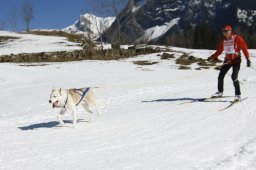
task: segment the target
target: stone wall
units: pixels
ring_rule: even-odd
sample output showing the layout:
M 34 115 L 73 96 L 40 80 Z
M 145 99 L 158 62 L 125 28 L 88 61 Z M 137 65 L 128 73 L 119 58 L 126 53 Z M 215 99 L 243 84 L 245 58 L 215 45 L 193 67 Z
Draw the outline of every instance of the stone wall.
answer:
M 73 51 L 53 52 L 31 53 L 24 53 L 15 55 L 15 54 L 8 55 L 4 55 L 0 56 L 0 61 L 1 63 L 6 62 L 15 62 L 19 63 L 26 62 L 62 62 L 69 61 L 90 60 L 116 60 L 130 57 L 138 55 L 153 53 L 163 51 L 165 50 L 161 49 L 148 47 L 147 48 L 143 48 L 143 50 L 133 49 L 118 49 L 96 50 L 93 49 L 89 50 L 81 50 Z

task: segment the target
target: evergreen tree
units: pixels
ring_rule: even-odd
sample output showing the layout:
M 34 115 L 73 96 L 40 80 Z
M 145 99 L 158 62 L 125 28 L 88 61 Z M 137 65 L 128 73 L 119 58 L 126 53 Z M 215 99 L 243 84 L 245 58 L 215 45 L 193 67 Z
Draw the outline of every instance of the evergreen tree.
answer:
M 254 26 L 250 26 L 248 30 L 247 43 L 249 48 L 256 48 L 256 35 L 255 28 L 256 30 L 256 25 L 252 25 Z

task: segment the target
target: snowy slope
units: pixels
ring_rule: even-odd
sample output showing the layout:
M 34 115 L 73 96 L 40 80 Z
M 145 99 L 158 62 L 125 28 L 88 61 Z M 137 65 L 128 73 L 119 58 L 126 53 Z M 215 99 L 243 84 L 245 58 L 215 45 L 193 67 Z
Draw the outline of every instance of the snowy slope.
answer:
M 31 170 L 38 169 L 87 169 L 99 170 L 106 169 L 110 170 L 137 169 L 141 170 L 156 169 L 164 170 L 169 169 L 186 170 L 199 169 L 214 170 L 223 169 L 227 170 L 242 169 L 256 169 L 256 110 L 255 106 L 256 98 L 255 88 L 256 82 L 256 70 L 246 67 L 243 61 L 240 74 L 242 95 L 250 98 L 225 111 L 218 110 L 228 105 L 233 98 L 229 97 L 220 102 L 197 102 L 186 104 L 182 103 L 200 98 L 207 97 L 216 91 L 216 87 L 218 71 L 212 69 L 200 71 L 196 70 L 178 70 L 173 60 L 161 60 L 157 53 L 118 61 L 90 61 L 59 63 L 45 63 L 49 65 L 29 67 L 16 64 L 0 64 L 0 86 L 2 90 L 0 98 L 0 169 L 16 170 L 21 169 Z M 101 116 L 96 118 L 95 122 L 88 124 L 88 115 L 83 112 L 82 108 L 78 109 L 78 123 L 76 129 L 72 129 L 72 117 L 69 111 L 64 117 L 66 124 L 63 128 L 57 125 L 56 118 L 59 109 L 53 110 L 48 102 L 52 86 L 66 88 L 90 86 L 94 87 L 99 86 L 95 91 Z M 176 51 L 185 51 L 199 57 L 205 58 L 214 51 L 171 48 Z M 231 79 L 227 74 L 225 81 L 225 95 L 232 96 L 234 91 Z M 159 61 L 159 63 L 151 66 L 137 66 L 132 63 L 139 60 Z M 253 67 L 256 60 L 256 51 L 251 49 Z M 181 55 L 177 52 L 176 56 Z
M 179 22 L 180 18 L 176 18 L 172 20 L 171 21 L 164 24 L 165 25 L 157 26 L 159 25 L 150 28 L 146 30 L 145 31 L 144 35 L 140 38 L 137 40 L 139 41 L 143 40 L 150 41 L 158 38 L 162 36 L 170 29 Z
M 24 53 L 34 53 L 45 52 L 64 51 L 68 51 L 79 50 L 82 48 L 78 43 L 74 43 L 67 40 L 68 39 L 64 37 L 52 36 L 45 36 L 29 34 L 22 34 L 11 32 L 4 31 L 0 31 L 0 36 L 18 37 L 15 39 L 3 44 L 0 44 L 0 55 L 6 55 Z
M 74 34 L 83 34 L 88 37 L 90 35 L 92 39 L 96 39 L 99 38 L 99 32 L 102 33 L 111 26 L 115 19 L 115 17 L 99 17 L 89 13 L 87 13 L 85 14 L 80 16 L 80 19 L 75 22 L 76 23 L 63 29 L 63 31 Z

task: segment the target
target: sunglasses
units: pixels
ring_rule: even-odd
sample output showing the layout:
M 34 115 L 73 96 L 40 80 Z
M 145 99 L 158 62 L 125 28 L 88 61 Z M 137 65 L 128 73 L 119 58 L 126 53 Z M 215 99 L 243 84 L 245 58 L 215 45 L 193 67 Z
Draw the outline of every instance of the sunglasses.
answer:
M 225 33 L 231 30 L 222 30 L 223 33 Z

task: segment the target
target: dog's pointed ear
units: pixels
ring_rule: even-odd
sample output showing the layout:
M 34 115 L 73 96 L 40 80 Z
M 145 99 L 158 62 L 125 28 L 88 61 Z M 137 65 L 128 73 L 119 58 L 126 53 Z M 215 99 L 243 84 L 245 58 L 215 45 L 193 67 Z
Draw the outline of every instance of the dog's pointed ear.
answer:
M 52 92 L 56 91 L 56 88 L 54 86 L 52 89 Z

